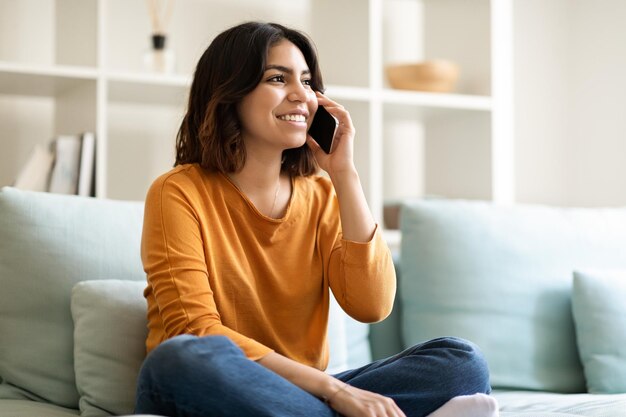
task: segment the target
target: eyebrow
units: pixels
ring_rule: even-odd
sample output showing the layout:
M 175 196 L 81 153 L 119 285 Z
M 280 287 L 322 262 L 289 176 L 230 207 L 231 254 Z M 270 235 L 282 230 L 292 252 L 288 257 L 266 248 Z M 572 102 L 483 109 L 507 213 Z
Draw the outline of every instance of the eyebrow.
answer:
M 265 67 L 265 71 L 275 69 L 289 74 L 293 74 L 294 71 L 290 68 L 285 66 L 279 65 L 268 65 Z M 311 74 L 311 70 L 307 69 L 302 72 L 303 76 L 305 74 Z

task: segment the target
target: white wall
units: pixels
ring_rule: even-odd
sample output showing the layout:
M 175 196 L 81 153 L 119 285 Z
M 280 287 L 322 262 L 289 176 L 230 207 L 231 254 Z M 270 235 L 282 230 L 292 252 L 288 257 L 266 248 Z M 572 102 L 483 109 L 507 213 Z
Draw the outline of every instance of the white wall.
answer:
M 626 94 L 626 81 L 623 70 L 626 66 L 626 27 L 623 23 L 626 18 L 626 2 L 619 0 L 517 0 L 515 4 L 515 35 L 514 48 L 515 70 L 516 172 L 517 202 L 570 206 L 626 205 L 626 143 L 623 139 L 626 129 L 624 98 Z
M 568 203 L 574 205 L 626 205 L 626 24 L 626 4 L 623 0 L 577 1 L 571 18 L 577 30 L 572 34 L 571 82 L 572 118 L 575 122 L 571 137 L 571 175 L 568 190 Z

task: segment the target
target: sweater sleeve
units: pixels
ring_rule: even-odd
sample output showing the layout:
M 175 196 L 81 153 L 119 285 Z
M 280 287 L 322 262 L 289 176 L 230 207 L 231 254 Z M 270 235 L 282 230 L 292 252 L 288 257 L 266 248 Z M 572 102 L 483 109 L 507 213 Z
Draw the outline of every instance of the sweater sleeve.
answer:
M 223 335 L 228 337 L 242 349 L 248 358 L 256 360 L 268 354 L 272 349 L 227 327 L 222 324 L 210 284 L 205 256 L 205 243 L 202 237 L 199 213 L 194 206 L 194 184 L 182 184 L 167 177 L 156 181 L 149 191 L 146 199 L 142 245 L 142 258 L 148 281 L 147 295 L 149 307 L 149 319 L 154 319 L 162 322 L 165 334 L 164 339 L 183 334 L 193 334 L 198 336 L 213 335 Z
M 335 233 L 326 236 L 333 243 L 327 267 L 327 272 L 331 289 L 335 297 L 345 312 L 358 321 L 371 323 L 383 320 L 391 313 L 396 290 L 396 277 L 391 254 L 378 225 L 370 241 L 366 242 L 357 242 L 346 240 L 341 237 L 339 221 L 339 208 L 333 191 L 321 223 L 334 226 L 327 228 Z

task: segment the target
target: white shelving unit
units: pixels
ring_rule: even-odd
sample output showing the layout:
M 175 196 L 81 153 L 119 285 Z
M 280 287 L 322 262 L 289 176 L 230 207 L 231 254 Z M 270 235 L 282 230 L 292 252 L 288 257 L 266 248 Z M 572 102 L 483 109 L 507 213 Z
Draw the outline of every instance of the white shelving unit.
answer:
M 0 115 L 0 144 L 0 185 L 9 185 L 34 144 L 46 141 L 58 134 L 90 130 L 97 133 L 97 197 L 140 200 L 155 177 L 170 168 L 173 162 L 175 135 L 183 113 L 194 64 L 215 35 L 233 24 L 248 20 L 276 21 L 308 32 L 318 47 L 328 95 L 342 102 L 351 113 L 357 128 L 355 158 L 374 216 L 381 221 L 383 201 L 434 194 L 452 197 L 485 198 L 503 202 L 514 201 L 513 147 L 510 38 L 511 0 L 323 0 L 257 2 L 253 0 L 189 0 L 177 3 L 168 41 L 177 55 L 177 73 L 170 75 L 151 74 L 141 69 L 141 54 L 147 49 L 150 27 L 144 0 L 56 0 L 43 5 L 37 0 L 0 0 L 0 47 Z M 460 63 L 462 74 L 458 90 L 450 95 L 393 90 L 388 87 L 383 70 L 390 62 L 444 57 Z M 32 26 L 27 31 L 11 29 L 10 21 Z

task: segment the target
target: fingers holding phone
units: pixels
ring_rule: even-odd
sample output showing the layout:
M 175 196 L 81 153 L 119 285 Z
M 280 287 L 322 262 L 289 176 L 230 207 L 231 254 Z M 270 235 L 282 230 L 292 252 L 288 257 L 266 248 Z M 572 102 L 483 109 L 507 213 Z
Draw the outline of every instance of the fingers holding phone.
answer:
M 336 136 L 341 136 L 347 134 L 353 137 L 354 135 L 354 127 L 349 112 L 340 104 L 330 99 L 326 96 L 319 92 L 316 93 L 319 105 L 324 107 L 338 122 Z
M 353 140 L 355 132 L 349 112 L 343 106 L 320 93 L 316 92 L 319 106 L 308 132 L 310 138 L 308 142 L 315 155 L 317 161 L 321 168 L 330 173 L 348 168 L 353 169 Z

